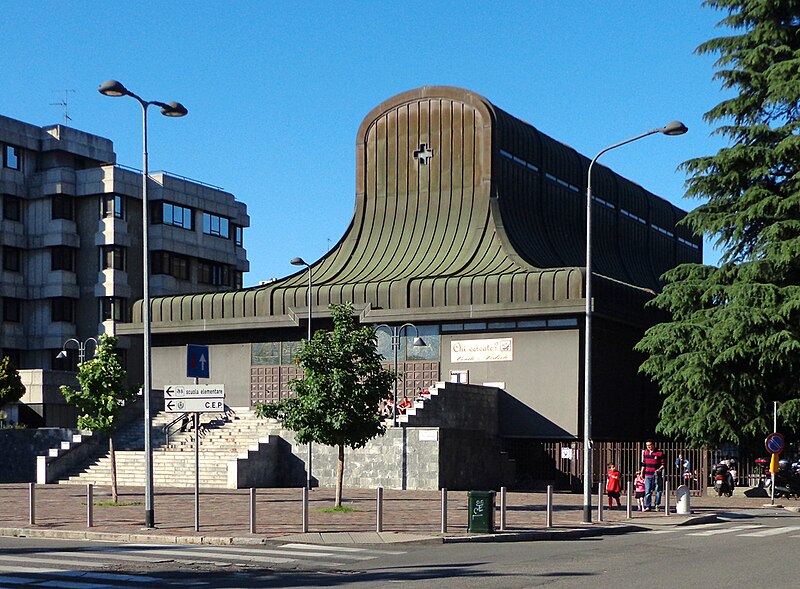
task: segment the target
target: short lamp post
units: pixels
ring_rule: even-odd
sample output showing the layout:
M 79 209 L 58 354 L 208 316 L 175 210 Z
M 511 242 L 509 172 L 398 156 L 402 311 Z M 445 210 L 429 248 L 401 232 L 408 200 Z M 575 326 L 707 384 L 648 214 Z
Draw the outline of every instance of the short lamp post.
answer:
M 405 329 L 409 328 L 413 328 L 415 333 L 415 337 L 412 344 L 415 347 L 427 347 L 426 343 L 419 335 L 417 327 L 411 323 L 404 323 L 403 325 L 397 326 L 390 326 L 386 324 L 380 324 L 374 327 L 376 332 L 381 329 L 385 329 L 391 338 L 391 345 L 393 352 L 395 377 L 393 387 L 393 404 L 392 415 L 393 425 L 397 427 L 398 378 L 399 380 L 399 360 L 398 358 L 402 334 Z
M 670 136 L 681 135 L 687 132 L 688 128 L 682 123 L 674 120 L 663 127 L 654 129 L 610 146 L 603 149 L 592 159 L 588 168 L 587 179 L 586 208 L 586 231 L 585 320 L 584 365 L 584 400 L 583 457 L 584 465 L 583 469 L 584 485 L 583 522 L 591 524 L 592 478 L 592 455 L 591 444 L 592 424 L 591 420 L 592 376 L 591 354 L 592 324 L 592 239 L 591 235 L 592 223 L 592 173 L 594 165 L 601 156 L 609 151 L 653 134 L 660 133 Z
M 166 117 L 182 117 L 189 113 L 182 104 L 175 102 L 146 101 L 115 80 L 107 80 L 97 89 L 102 95 L 114 97 L 128 96 L 135 99 L 142 108 L 143 164 L 142 187 L 142 243 L 143 257 L 142 274 L 143 286 L 142 307 L 144 368 L 143 373 L 144 427 L 145 463 L 145 528 L 155 528 L 155 521 L 153 500 L 154 496 L 153 481 L 153 453 L 151 435 L 152 422 L 150 405 L 152 384 L 151 379 L 151 320 L 149 278 L 149 225 L 148 221 L 149 211 L 147 190 L 149 173 L 148 164 L 148 153 L 147 108 L 152 105 L 160 107 L 160 112 Z
M 300 257 L 295 257 L 289 262 L 293 265 L 298 266 L 306 266 L 308 275 L 308 285 L 307 298 L 308 312 L 307 341 L 311 343 L 312 333 L 312 271 L 311 266 Z M 307 489 L 310 491 L 312 487 L 312 443 L 308 442 L 307 467 Z
M 98 346 L 98 340 L 92 337 L 90 337 L 83 341 L 80 341 L 74 338 L 71 338 L 65 341 L 60 352 L 57 354 L 56 358 L 61 359 L 67 359 L 67 346 L 72 342 L 76 343 L 79 355 L 79 364 L 82 364 L 86 358 L 86 348 L 90 342 L 94 342 L 95 354 Z

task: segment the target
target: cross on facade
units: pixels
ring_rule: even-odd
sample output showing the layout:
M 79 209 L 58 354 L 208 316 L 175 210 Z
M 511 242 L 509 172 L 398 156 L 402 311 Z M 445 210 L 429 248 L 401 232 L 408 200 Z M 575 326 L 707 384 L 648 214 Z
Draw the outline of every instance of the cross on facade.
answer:
M 413 157 L 418 160 L 420 164 L 424 165 L 428 165 L 428 160 L 434 156 L 434 151 L 428 148 L 427 143 L 420 143 L 419 149 L 413 152 Z

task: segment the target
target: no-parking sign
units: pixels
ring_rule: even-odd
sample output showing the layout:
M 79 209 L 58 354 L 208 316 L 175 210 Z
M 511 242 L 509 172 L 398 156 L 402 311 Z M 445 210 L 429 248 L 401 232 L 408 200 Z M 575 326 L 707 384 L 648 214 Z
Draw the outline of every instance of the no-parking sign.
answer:
M 780 454 L 784 447 L 784 437 L 779 433 L 771 433 L 765 440 L 765 447 L 767 451 L 773 454 Z

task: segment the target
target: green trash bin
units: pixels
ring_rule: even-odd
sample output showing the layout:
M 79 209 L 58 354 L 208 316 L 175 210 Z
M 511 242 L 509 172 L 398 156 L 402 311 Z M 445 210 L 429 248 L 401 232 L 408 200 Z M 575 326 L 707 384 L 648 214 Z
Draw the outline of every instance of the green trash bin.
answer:
M 495 501 L 495 491 L 469 491 L 468 496 L 468 532 L 490 533 L 494 531 Z

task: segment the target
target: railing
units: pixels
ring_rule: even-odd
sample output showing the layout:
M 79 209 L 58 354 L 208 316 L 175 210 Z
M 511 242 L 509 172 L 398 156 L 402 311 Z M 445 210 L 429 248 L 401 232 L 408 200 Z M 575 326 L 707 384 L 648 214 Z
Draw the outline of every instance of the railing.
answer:
M 220 191 L 225 192 L 224 188 L 208 183 L 170 172 L 162 170 L 156 171 L 150 170 L 149 175 L 151 176 L 155 174 L 162 174 L 166 176 L 185 181 L 210 188 Z M 114 167 L 124 170 L 133 172 L 139 175 L 143 174 L 141 169 L 121 164 L 114 164 Z

